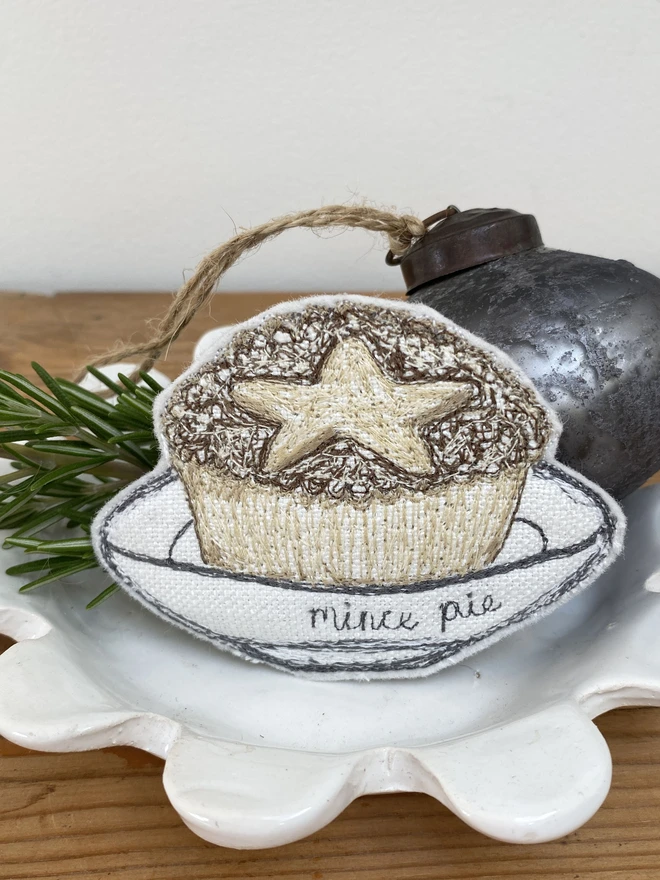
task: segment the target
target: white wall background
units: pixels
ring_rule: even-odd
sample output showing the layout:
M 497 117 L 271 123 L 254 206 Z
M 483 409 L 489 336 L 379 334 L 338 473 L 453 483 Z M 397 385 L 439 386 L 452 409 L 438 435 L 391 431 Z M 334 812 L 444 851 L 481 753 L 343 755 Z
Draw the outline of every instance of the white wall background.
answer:
M 660 275 L 660 3 L 653 0 L 301 0 L 2 0 L 0 7 L 0 288 L 49 292 L 64 289 L 173 289 L 206 251 L 233 233 L 233 224 L 250 225 L 291 210 L 361 198 L 427 215 L 453 202 L 463 208 L 501 206 L 536 213 L 547 244 L 630 260 Z M 383 266 L 384 244 L 362 231 L 321 238 L 299 231 L 287 234 L 235 268 L 226 281 L 226 289 L 329 290 L 395 289 L 401 286 L 399 272 Z

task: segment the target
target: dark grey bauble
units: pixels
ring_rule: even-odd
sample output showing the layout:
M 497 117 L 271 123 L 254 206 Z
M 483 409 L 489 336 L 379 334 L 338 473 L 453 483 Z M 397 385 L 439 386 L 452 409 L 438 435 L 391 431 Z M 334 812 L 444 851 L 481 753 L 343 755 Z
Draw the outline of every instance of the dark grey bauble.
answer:
M 402 266 L 413 301 L 425 303 L 460 325 L 504 350 L 520 365 L 561 418 L 564 426 L 557 457 L 621 499 L 660 469 L 660 279 L 623 260 L 616 261 L 543 247 L 534 218 L 511 211 L 480 211 L 455 213 L 433 230 L 403 257 Z

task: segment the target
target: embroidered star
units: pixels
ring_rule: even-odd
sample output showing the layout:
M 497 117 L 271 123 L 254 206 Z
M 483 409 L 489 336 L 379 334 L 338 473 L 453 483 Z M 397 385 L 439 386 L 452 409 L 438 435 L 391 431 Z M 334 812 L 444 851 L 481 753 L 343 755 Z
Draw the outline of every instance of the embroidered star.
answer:
M 259 379 L 242 380 L 234 384 L 232 394 L 237 403 L 249 411 L 282 425 L 270 445 L 266 463 L 266 469 L 277 471 L 315 450 L 324 442 L 334 437 L 350 438 L 407 471 L 421 473 L 433 470 L 429 448 L 418 432 L 422 425 L 455 412 L 471 397 L 473 389 L 469 383 L 445 381 L 398 383 L 384 375 L 364 343 L 352 337 L 336 345 L 323 365 L 317 382 L 309 386 L 282 381 Z

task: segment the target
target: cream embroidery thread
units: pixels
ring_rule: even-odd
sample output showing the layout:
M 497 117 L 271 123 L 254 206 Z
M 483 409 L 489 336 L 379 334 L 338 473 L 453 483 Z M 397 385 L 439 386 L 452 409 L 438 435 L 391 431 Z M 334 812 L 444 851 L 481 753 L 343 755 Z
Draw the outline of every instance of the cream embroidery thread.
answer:
M 359 584 L 363 583 L 404 584 L 476 570 L 492 562 L 505 540 L 527 472 L 522 468 L 506 473 L 496 481 L 486 478 L 467 484 L 450 484 L 444 491 L 426 494 L 399 493 L 393 501 L 372 500 L 366 507 L 320 497 L 307 498 L 204 471 L 194 464 L 187 464 L 180 471 L 194 515 L 196 530 L 206 563 L 249 574 L 327 584 Z
M 453 412 L 469 399 L 474 388 L 467 383 L 449 382 L 414 383 L 406 385 L 394 382 L 383 375 L 364 344 L 357 339 L 351 338 L 337 344 L 327 357 L 317 382 L 310 386 L 256 379 L 235 383 L 231 393 L 238 404 L 257 414 L 281 423 L 281 427 L 271 443 L 265 465 L 267 470 L 278 470 L 307 454 L 334 436 L 348 437 L 391 461 L 403 470 L 424 473 L 432 469 L 428 446 L 419 436 L 417 426 Z

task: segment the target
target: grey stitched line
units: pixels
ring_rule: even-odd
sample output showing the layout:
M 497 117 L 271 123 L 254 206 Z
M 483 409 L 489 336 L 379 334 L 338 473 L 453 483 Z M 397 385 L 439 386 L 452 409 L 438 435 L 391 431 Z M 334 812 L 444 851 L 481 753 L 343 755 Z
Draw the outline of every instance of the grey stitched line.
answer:
M 273 579 L 254 575 L 238 574 L 220 569 L 215 569 L 190 563 L 182 563 L 169 558 L 161 559 L 138 553 L 119 546 L 108 540 L 106 546 L 115 553 L 131 560 L 150 564 L 154 566 L 216 579 L 230 580 L 301 592 L 316 593 L 324 595 L 347 595 L 360 596 L 414 594 L 447 588 L 465 583 L 472 583 L 516 571 L 526 570 L 546 562 L 571 556 L 583 551 L 597 542 L 603 529 L 602 526 L 582 541 L 565 548 L 556 548 L 538 553 L 524 559 L 486 568 L 470 574 L 453 576 L 440 580 L 419 581 L 413 584 L 356 586 L 320 585 Z
M 540 525 L 527 518 L 517 516 L 519 517 L 515 517 L 514 521 L 521 522 L 529 526 L 536 531 L 541 536 L 542 542 L 542 553 L 547 550 L 549 542 L 546 534 Z
M 172 558 L 175 547 L 177 543 L 183 536 L 193 524 L 193 520 L 191 518 L 182 526 L 176 534 L 170 545 L 168 553 L 168 561 L 174 563 L 176 562 Z

